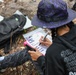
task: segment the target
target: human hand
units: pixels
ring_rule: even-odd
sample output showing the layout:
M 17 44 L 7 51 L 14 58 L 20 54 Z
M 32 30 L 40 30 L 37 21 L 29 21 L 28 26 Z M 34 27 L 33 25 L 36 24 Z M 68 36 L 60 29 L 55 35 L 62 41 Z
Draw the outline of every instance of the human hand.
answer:
M 44 41 L 43 38 L 45 37 L 42 36 L 39 41 L 41 42 L 39 43 L 48 47 L 53 43 L 47 38 L 46 37 Z
M 43 55 L 40 51 L 39 53 L 39 50 L 35 48 L 34 50 L 36 51 L 31 51 L 29 50 L 28 52 L 30 55 L 32 59 L 32 60 L 37 61 L 38 58 Z

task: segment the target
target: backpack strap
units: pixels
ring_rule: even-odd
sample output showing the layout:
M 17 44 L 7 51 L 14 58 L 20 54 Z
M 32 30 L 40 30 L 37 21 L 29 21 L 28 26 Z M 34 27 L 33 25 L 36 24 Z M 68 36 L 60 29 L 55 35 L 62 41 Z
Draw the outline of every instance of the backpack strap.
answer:
M 64 45 L 65 46 L 66 46 L 72 50 L 72 51 L 76 51 L 76 47 L 74 43 L 73 42 L 69 40 L 65 40 L 64 38 L 59 36 L 58 38 L 61 42 L 62 40 L 62 42 Z

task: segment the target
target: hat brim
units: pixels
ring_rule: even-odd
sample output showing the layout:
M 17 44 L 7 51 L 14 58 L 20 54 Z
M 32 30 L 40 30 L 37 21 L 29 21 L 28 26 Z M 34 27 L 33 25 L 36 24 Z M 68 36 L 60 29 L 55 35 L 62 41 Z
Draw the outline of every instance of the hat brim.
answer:
M 64 25 L 70 22 L 74 19 L 76 18 L 76 12 L 73 10 L 68 8 L 67 10 L 68 14 L 68 18 L 67 19 L 56 22 L 50 22 L 48 23 L 38 19 L 37 14 L 33 17 L 32 21 L 32 25 L 44 28 L 56 28 Z

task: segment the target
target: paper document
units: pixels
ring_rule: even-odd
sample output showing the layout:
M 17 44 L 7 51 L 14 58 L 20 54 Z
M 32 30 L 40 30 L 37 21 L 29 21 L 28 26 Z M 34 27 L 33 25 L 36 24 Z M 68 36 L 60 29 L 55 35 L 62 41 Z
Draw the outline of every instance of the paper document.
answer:
M 28 45 L 33 48 L 34 47 L 38 49 L 44 56 L 48 47 L 40 44 L 39 39 L 40 41 L 41 36 L 45 36 L 46 35 L 45 31 L 41 28 L 39 28 L 33 31 L 23 35 L 23 36 L 25 39 L 27 43 L 27 45 Z M 52 39 L 50 35 L 47 35 L 47 38 L 51 39 L 49 40 L 52 41 Z
M 0 23 L 4 18 L 4 17 L 0 15 Z

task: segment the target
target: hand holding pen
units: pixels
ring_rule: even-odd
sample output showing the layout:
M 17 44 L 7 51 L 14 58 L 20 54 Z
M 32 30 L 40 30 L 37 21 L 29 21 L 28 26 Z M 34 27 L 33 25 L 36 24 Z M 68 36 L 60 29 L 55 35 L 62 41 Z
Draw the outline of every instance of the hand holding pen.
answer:
M 44 42 L 46 38 L 48 34 L 48 33 L 44 36 L 43 40 Z
M 41 44 L 47 46 L 48 47 L 53 43 L 47 38 L 48 32 L 44 37 L 42 36 L 40 40 L 39 39 L 40 43 L 39 46 Z

